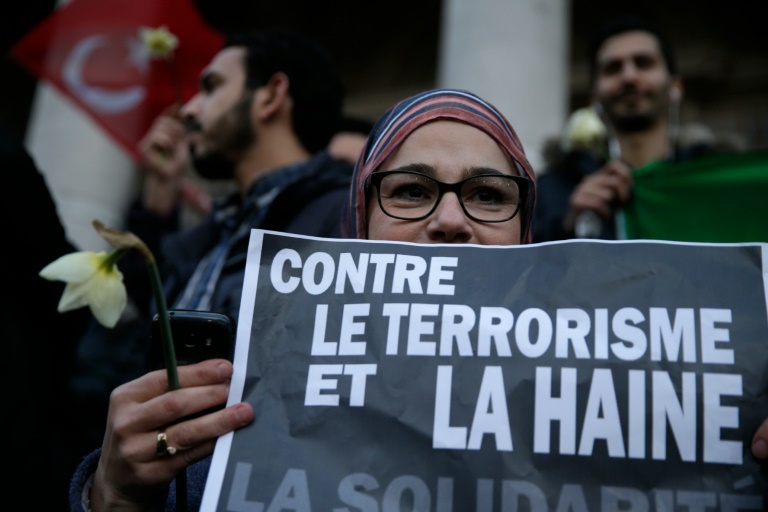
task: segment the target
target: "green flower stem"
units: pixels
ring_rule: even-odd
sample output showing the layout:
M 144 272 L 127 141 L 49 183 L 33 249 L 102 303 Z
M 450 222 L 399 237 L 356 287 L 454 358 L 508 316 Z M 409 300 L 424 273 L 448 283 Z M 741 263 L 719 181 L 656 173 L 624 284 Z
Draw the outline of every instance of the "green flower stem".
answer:
M 175 390 L 180 388 L 177 367 L 177 363 L 166 303 L 157 266 L 154 259 L 148 263 L 148 268 L 150 275 L 150 279 L 154 295 L 156 300 L 160 324 L 164 359 L 168 378 L 168 390 Z
M 169 69 L 169 73 L 174 93 L 176 105 L 179 109 L 183 104 L 183 94 L 181 85 L 173 56 L 174 55 L 168 55 L 167 61 Z
M 103 261 L 100 266 L 106 269 L 110 269 L 116 266 L 116 262 L 125 254 L 126 250 L 122 249 L 115 249 L 110 251 L 107 255 Z
M 143 241 L 130 232 L 111 229 L 106 227 L 99 220 L 94 220 L 93 225 L 97 232 L 109 243 L 116 248 L 100 263 L 107 269 L 112 269 L 118 260 L 127 250 L 134 249 L 139 250 L 143 255 L 148 268 L 151 285 L 157 306 L 161 330 L 162 346 L 168 381 L 168 391 L 178 390 L 180 386 L 178 375 L 177 363 L 166 302 L 156 261 L 152 253 Z M 177 511 L 186 512 L 187 508 L 187 488 L 186 469 L 182 469 L 176 477 Z
M 180 388 L 177 367 L 177 363 L 168 314 L 168 310 L 160 276 L 154 256 L 145 243 L 132 233 L 118 231 L 105 227 L 100 221 L 94 220 L 94 226 L 98 233 L 108 242 L 115 247 L 101 262 L 101 266 L 107 269 L 111 269 L 116 266 L 116 262 L 130 249 L 135 249 L 140 251 L 144 257 L 149 273 L 150 280 L 153 292 L 157 305 L 161 331 L 163 353 L 168 379 L 168 389 L 172 391 Z
M 175 390 L 180 388 L 177 367 L 177 363 L 168 314 L 167 304 L 165 298 L 162 287 L 158 269 L 153 257 L 148 263 L 148 268 L 153 291 L 157 303 L 158 313 L 160 317 L 160 322 L 164 358 L 168 379 L 168 386 L 169 390 Z M 187 480 L 186 469 L 182 469 L 176 477 L 176 510 L 180 512 L 187 512 Z

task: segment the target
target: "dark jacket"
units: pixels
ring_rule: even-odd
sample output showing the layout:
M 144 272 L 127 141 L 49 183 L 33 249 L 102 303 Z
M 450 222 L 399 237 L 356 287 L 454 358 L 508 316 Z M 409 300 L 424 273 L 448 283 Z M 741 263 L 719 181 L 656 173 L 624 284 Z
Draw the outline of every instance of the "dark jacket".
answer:
M 339 237 L 341 209 L 348 197 L 352 170 L 351 165 L 333 159 L 323 151 L 310 160 L 292 168 L 279 171 L 274 178 L 287 171 L 293 174 L 288 184 L 280 183 L 282 189 L 263 213 L 252 205 L 261 194 L 268 193 L 272 187 L 267 178 L 258 181 L 247 191 L 245 205 L 240 204 L 240 196 L 236 194 L 217 206 L 214 212 L 193 228 L 166 236 L 161 243 L 161 265 L 167 301 L 170 307 L 176 302 L 202 258 L 225 237 L 227 232 L 233 237 L 210 310 L 229 314 L 236 319 L 239 309 L 241 288 L 249 239 L 248 233 L 250 227 L 318 237 Z M 231 209 L 237 210 L 235 214 L 226 214 Z M 242 226 L 249 229 L 243 233 Z
M 208 457 L 187 467 L 186 473 L 187 501 L 187 512 L 193 512 L 199 511 L 212 457 Z M 86 512 L 81 503 L 81 497 L 87 481 L 95 472 L 98 464 L 101 451 L 97 450 L 87 456 L 77 469 L 71 481 L 69 494 L 70 498 L 70 512 Z M 176 487 L 176 481 L 174 480 L 165 494 L 158 496 L 148 512 L 177 512 Z
M 573 150 L 564 154 L 558 163 L 548 169 L 537 178 L 537 203 L 534 211 L 533 232 L 533 243 L 573 238 L 570 234 L 566 233 L 562 226 L 569 209 L 570 196 L 583 178 L 595 172 L 605 164 L 605 160 L 588 151 L 580 150 Z M 600 238 L 610 239 L 615 237 L 615 221 L 611 219 L 603 221 Z

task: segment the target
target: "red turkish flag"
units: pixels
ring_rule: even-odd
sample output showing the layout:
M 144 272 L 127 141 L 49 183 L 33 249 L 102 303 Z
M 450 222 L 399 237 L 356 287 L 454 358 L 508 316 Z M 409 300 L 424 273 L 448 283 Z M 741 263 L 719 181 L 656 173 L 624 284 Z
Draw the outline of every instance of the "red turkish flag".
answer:
M 199 73 L 222 46 L 223 36 L 205 24 L 190 0 L 73 0 L 54 12 L 17 43 L 12 50 L 11 56 L 37 77 L 48 81 L 78 105 L 136 160 L 141 159 L 136 146 L 157 116 L 178 99 L 173 73 L 177 75 L 183 102 L 196 93 Z M 164 25 L 180 41 L 171 60 L 151 58 L 145 50 L 139 35 L 140 27 L 157 28 Z

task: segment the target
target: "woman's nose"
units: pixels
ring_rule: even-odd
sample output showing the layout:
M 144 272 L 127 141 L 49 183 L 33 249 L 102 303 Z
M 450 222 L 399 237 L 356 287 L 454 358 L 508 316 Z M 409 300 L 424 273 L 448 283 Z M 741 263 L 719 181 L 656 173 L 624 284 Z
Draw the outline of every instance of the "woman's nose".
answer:
M 441 198 L 435 210 L 430 216 L 427 231 L 430 237 L 436 239 L 449 243 L 466 242 L 472 237 L 472 228 L 469 221 L 464 212 L 457 195 L 452 192 L 446 192 Z

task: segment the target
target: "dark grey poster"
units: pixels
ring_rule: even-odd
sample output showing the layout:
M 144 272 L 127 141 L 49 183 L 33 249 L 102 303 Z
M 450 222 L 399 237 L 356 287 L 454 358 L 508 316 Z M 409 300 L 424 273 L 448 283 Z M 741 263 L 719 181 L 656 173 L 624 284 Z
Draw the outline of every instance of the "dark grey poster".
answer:
M 768 310 L 766 304 L 766 244 L 715 245 L 656 242 L 571 242 L 512 247 L 440 246 L 349 240 L 325 240 L 253 231 L 239 321 L 230 402 L 249 401 L 257 411 L 254 423 L 218 441 L 203 501 L 203 510 L 240 512 L 549 511 L 569 512 L 626 511 L 762 511 L 768 509 L 768 467 L 751 456 L 750 441 L 768 410 Z

